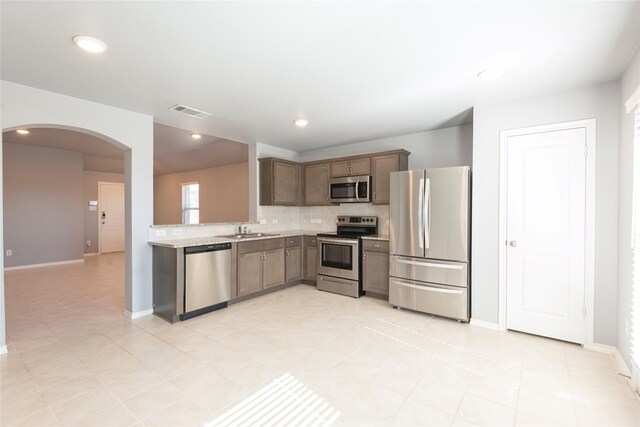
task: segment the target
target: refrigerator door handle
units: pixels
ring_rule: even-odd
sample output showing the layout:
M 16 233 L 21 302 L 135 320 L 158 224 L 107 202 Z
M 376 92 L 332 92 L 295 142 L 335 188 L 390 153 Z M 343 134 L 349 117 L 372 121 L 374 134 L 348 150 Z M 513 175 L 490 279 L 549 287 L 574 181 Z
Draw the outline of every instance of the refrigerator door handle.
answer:
M 466 289 L 450 289 L 446 288 L 412 284 L 411 282 L 399 279 L 394 278 L 393 281 L 405 287 L 420 290 L 427 290 L 431 292 L 434 292 L 448 294 L 454 294 L 459 295 L 464 293 Z
M 424 267 L 429 267 L 446 269 L 457 270 L 462 270 L 465 266 L 456 264 L 455 265 L 445 264 L 434 263 L 424 262 L 409 260 L 398 258 L 397 261 L 398 263 L 403 264 L 414 265 Z
M 424 185 L 424 198 L 423 215 L 424 223 L 423 227 L 424 239 L 424 246 L 427 250 L 430 246 L 430 221 L 431 217 L 430 212 L 431 207 L 430 204 L 430 179 L 426 179 Z
M 421 178 L 419 182 L 418 203 L 418 221 L 419 247 L 424 250 L 425 244 L 424 239 L 425 235 L 424 224 L 425 224 L 424 209 L 424 201 L 425 179 Z

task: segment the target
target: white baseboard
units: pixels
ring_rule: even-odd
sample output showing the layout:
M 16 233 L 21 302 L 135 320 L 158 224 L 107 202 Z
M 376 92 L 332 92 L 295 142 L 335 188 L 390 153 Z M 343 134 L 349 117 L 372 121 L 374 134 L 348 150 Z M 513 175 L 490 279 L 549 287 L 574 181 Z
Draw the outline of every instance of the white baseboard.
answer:
M 153 314 L 153 308 L 150 309 L 141 311 L 140 311 L 133 313 L 127 310 L 123 310 L 126 317 L 132 320 Z
M 7 347 L 5 344 L 4 346 L 0 346 L 0 354 L 6 354 L 8 351 Z
M 8 267 L 4 267 L 4 271 L 16 270 L 34 268 L 47 267 L 52 266 L 69 264 L 78 263 L 83 263 L 85 259 L 76 259 L 74 260 L 62 261 L 45 263 L 25 265 Z
M 612 346 L 603 344 L 594 343 L 589 346 L 585 346 L 585 348 L 596 351 L 608 354 L 613 355 L 617 363 L 620 373 L 627 376 L 631 377 L 631 371 L 622 357 L 617 347 Z
M 92 253 L 86 253 L 85 252 L 84 257 L 96 256 L 99 255 L 99 252 L 94 252 Z
M 631 371 L 622 357 L 620 353 L 616 347 L 614 354 L 614 356 L 618 365 L 620 372 L 621 373 L 627 376 L 631 377 Z
M 499 325 L 499 324 L 491 322 L 483 321 L 475 319 L 472 318 L 470 321 L 470 325 L 484 328 L 493 330 L 502 331 L 502 330 Z

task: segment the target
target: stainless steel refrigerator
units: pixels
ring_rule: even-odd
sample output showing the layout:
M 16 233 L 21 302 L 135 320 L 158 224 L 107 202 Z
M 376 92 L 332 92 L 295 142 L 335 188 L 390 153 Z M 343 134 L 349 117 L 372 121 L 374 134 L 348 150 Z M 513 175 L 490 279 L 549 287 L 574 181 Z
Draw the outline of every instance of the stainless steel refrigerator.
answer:
M 390 252 L 389 303 L 395 306 L 465 321 L 470 321 L 470 199 L 471 180 L 470 167 L 457 167 L 397 172 L 391 173 L 390 184 Z

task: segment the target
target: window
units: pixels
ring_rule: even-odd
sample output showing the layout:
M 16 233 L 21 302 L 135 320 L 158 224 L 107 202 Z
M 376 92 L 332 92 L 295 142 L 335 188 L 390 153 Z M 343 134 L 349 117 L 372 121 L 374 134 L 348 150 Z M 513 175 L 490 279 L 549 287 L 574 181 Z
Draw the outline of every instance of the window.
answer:
M 196 183 L 186 183 L 182 184 L 182 224 L 199 224 L 199 183 L 195 182 Z

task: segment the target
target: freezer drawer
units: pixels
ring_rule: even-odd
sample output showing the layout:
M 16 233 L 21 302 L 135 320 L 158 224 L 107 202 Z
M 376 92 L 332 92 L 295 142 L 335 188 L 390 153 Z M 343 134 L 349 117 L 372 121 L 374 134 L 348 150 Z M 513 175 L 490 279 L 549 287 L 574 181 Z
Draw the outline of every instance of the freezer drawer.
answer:
M 419 258 L 406 257 L 390 255 L 390 267 L 389 274 L 393 277 L 460 287 L 468 287 L 468 263 L 442 261 Z
M 389 288 L 389 303 L 394 306 L 436 315 L 465 321 L 469 321 L 469 308 L 468 289 L 411 281 L 390 277 Z

